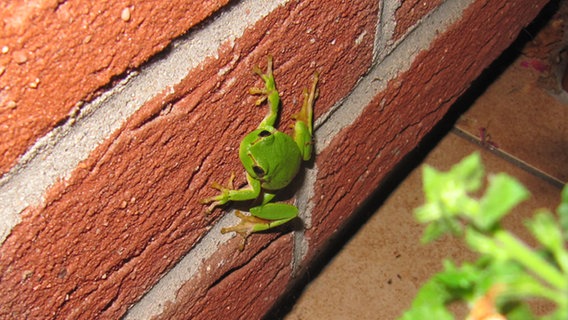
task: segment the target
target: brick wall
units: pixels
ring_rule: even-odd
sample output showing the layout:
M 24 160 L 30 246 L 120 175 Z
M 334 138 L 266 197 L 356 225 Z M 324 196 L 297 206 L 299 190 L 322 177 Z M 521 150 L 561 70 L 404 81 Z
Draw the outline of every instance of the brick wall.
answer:
M 143 319 L 260 318 L 289 285 L 293 276 L 317 257 L 317 253 L 402 158 L 417 145 L 479 73 L 511 43 L 523 27 L 533 19 L 547 1 L 456 0 L 452 1 L 372 0 L 344 1 L 165 1 L 39 1 L 35 3 L 10 0 L 0 6 L 0 172 L 0 250 L 0 318 L 73 319 L 114 318 Z M 272 232 L 252 235 L 244 251 L 236 250 L 241 240 L 231 234 L 220 235 L 220 228 L 237 222 L 230 211 L 218 209 L 206 217 L 200 199 L 216 194 L 208 185 L 213 181 L 223 182 L 235 171 L 237 186 L 246 183 L 237 152 L 241 138 L 258 125 L 266 110 L 257 108 L 247 89 L 260 83 L 251 70 L 254 65 L 266 66 L 266 55 L 274 55 L 275 77 L 283 100 L 280 127 L 286 131 L 301 102 L 301 92 L 316 69 L 320 72 L 319 97 L 315 105 L 316 155 L 285 194 L 300 208 L 300 219 Z

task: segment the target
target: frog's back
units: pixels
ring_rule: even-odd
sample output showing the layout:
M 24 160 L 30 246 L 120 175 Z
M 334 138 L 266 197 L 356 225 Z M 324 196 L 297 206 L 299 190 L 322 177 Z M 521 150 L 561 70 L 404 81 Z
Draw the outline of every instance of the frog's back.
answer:
M 286 134 L 276 130 L 270 131 L 258 129 L 248 134 L 241 144 L 239 153 L 242 162 L 247 172 L 254 178 L 260 181 L 263 188 L 269 190 L 278 190 L 287 186 L 294 178 L 298 172 L 301 165 L 302 159 L 301 153 L 292 137 Z

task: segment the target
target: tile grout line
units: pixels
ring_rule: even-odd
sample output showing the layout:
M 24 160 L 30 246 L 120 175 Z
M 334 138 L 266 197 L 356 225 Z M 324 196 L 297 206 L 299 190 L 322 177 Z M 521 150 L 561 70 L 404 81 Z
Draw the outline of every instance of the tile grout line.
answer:
M 536 177 L 545 181 L 551 185 L 561 190 L 565 184 L 565 183 L 558 179 L 535 167 L 505 151 L 501 149 L 493 147 L 488 147 L 481 142 L 479 138 L 463 130 L 453 126 L 451 132 L 457 136 L 471 143 L 476 145 L 506 161 L 515 166 L 531 174 Z

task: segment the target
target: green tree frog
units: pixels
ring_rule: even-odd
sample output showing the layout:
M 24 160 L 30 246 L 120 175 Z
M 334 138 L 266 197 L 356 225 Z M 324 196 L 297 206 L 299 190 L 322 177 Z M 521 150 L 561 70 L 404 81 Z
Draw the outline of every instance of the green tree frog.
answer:
M 264 88 L 252 88 L 248 91 L 254 95 L 262 95 L 255 104 L 259 105 L 266 100 L 269 108 L 268 112 L 257 128 L 245 136 L 240 145 L 239 152 L 240 159 L 246 171 L 247 186 L 235 190 L 233 186 L 234 172 L 230 178 L 227 186 L 223 186 L 217 183 L 212 183 L 212 187 L 220 191 L 218 195 L 201 200 L 205 204 L 210 204 L 206 211 L 210 213 L 215 207 L 223 205 L 230 201 L 243 201 L 257 199 L 260 205 L 250 208 L 250 215 L 246 215 L 237 210 L 236 214 L 241 220 L 238 225 L 221 229 L 221 233 L 236 232 L 244 238 L 239 250 L 243 250 L 246 240 L 251 233 L 266 230 L 283 224 L 298 216 L 298 208 L 289 204 L 271 202 L 277 191 L 287 186 L 297 174 L 303 161 L 309 161 L 312 155 L 313 115 L 313 105 L 317 95 L 316 85 L 319 77 L 317 72 L 314 73 L 312 85 L 309 92 L 304 88 L 303 96 L 304 100 L 300 112 L 292 116 L 296 121 L 293 127 L 293 137 L 279 131 L 274 127 L 278 114 L 280 99 L 276 86 L 272 68 L 272 59 L 269 55 L 266 74 L 257 66 L 254 70 L 264 82 Z

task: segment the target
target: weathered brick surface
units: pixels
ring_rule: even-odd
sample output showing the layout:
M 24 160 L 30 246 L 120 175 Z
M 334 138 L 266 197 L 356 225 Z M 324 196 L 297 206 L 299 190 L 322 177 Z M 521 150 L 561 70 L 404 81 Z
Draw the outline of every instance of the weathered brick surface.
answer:
M 298 111 L 301 88 L 308 85 L 312 74 L 317 69 L 323 74 L 316 114 L 320 115 L 348 92 L 370 64 L 377 11 L 376 3 L 368 1 L 345 2 L 337 0 L 332 2 L 293 2 L 278 9 L 251 29 L 231 47 L 227 45 L 222 49 L 218 60 L 211 59 L 192 72 L 171 94 L 158 96 L 145 106 L 77 168 L 73 176 L 50 190 L 42 207 L 28 209 L 1 248 L 0 265 L 1 277 L 0 317 L 27 318 L 117 318 L 170 267 L 189 250 L 223 212 L 219 210 L 205 218 L 198 200 L 213 193 L 207 186 L 209 180 L 225 181 L 232 170 L 238 173 L 238 184 L 245 182 L 236 154 L 240 137 L 258 125 L 265 112 L 255 109 L 254 98 L 246 93 L 250 86 L 259 84 L 259 80 L 251 71 L 253 64 L 264 64 L 267 53 L 275 55 L 275 73 L 283 100 L 282 129 L 288 126 L 291 113 Z M 259 254 L 259 264 L 288 265 L 290 256 L 270 253 Z M 287 278 L 279 271 L 272 274 L 274 281 L 271 297 L 280 293 Z M 242 278 L 256 270 L 257 262 L 243 267 Z M 223 292 L 223 285 L 240 276 L 232 276 L 220 282 L 215 292 Z M 238 294 L 255 296 L 257 287 L 252 286 Z M 254 237 L 260 244 L 270 242 L 270 237 Z M 279 241 L 290 242 L 290 237 L 284 237 Z M 226 258 L 229 265 L 236 258 Z
M 128 69 L 135 68 L 168 45 L 170 41 L 201 21 L 226 4 L 229 0 L 186 1 L 182 0 L 170 1 L 67 1 L 37 1 L 33 7 L 28 1 L 7 1 L 0 5 L 0 114 L 0 173 L 6 172 L 29 146 L 67 118 L 72 108 L 81 100 L 88 100 L 96 94 L 96 90 L 108 84 L 112 78 L 123 73 Z
M 234 243 L 230 243 L 222 248 L 211 258 L 204 262 L 198 275 L 183 285 L 178 293 L 176 302 L 167 305 L 163 313 L 153 320 L 184 319 L 259 319 L 266 313 L 288 284 L 292 273 L 290 261 L 292 257 L 291 235 L 289 234 L 276 240 L 260 252 L 262 242 L 255 241 L 242 253 L 237 253 L 234 249 Z M 227 263 L 227 257 L 232 257 L 231 263 Z
M 428 1 L 418 0 L 402 0 L 401 5 L 396 11 L 395 15 L 396 21 L 396 26 L 394 31 L 393 40 L 398 40 L 403 37 L 406 32 L 422 18 L 427 14 L 434 9 L 440 5 L 444 0 L 432 0 Z
M 283 102 L 280 128 L 287 132 L 291 114 L 299 110 L 301 89 L 308 85 L 315 69 L 322 73 L 315 113 L 318 118 L 345 97 L 370 67 L 375 36 L 379 1 L 317 1 L 292 1 L 279 8 L 247 30 L 241 38 L 220 48 L 219 57 L 206 60 L 168 93 L 162 93 L 144 106 L 82 163 L 68 180 L 60 182 L 46 193 L 43 206 L 28 208 L 0 250 L 0 318 L 77 319 L 118 318 L 185 254 L 196 247 L 209 229 L 225 212 L 221 209 L 206 217 L 198 200 L 216 192 L 207 186 L 212 181 L 225 182 L 231 171 L 236 172 L 238 186 L 246 181 L 236 152 L 241 138 L 261 121 L 267 109 L 254 106 L 255 98 L 247 93 L 249 87 L 262 83 L 251 71 L 254 64 L 266 65 L 266 54 L 274 55 L 275 75 Z M 0 103 L 15 102 L 0 110 L 1 131 L 0 142 L 3 152 L 0 171 L 7 170 L 28 145 L 63 119 L 78 100 L 87 98 L 114 76 L 140 64 L 168 44 L 171 39 L 224 5 L 227 1 L 150 3 L 142 2 L 47 2 L 25 12 L 19 3 L 0 5 L 0 16 L 7 16 L 8 9 L 17 13 L 12 21 L 2 21 L 4 29 L 0 42 L 12 38 L 7 53 L 0 53 L 0 85 L 12 87 L 0 93 Z M 340 132 L 315 160 L 317 169 L 311 227 L 305 234 L 310 248 L 303 264 L 309 263 L 329 238 L 344 223 L 402 157 L 414 148 L 469 84 L 515 37 L 521 28 L 533 18 L 546 1 L 528 3 L 477 0 L 450 29 L 441 31 L 428 49 L 417 56 L 409 70 L 396 76 L 372 101 L 354 123 Z M 175 301 L 167 305 L 159 319 L 259 318 L 285 289 L 291 278 L 294 245 L 292 233 L 254 234 L 244 252 L 237 252 L 239 237 L 212 249 L 211 256 L 199 262 L 199 272 L 180 288 Z M 424 2 L 403 0 L 395 18 L 399 23 L 393 37 L 400 40 L 415 23 L 443 1 Z M 59 33 L 60 52 L 40 33 L 42 27 L 48 34 Z M 130 17 L 120 16 L 125 7 L 130 8 Z
M 312 228 L 305 234 L 310 240 L 310 258 L 374 190 L 368 186 L 376 186 L 385 176 L 420 140 L 445 113 L 450 106 L 477 76 L 514 40 L 522 27 L 529 23 L 544 5 L 546 1 L 535 2 L 528 6 L 520 2 L 478 1 L 464 12 L 463 18 L 436 39 L 428 50 L 418 56 L 409 70 L 388 84 L 388 88 L 377 96 L 353 125 L 343 130 L 334 140 L 317 158 L 319 169 L 314 199 L 327 199 L 319 202 L 312 213 Z

